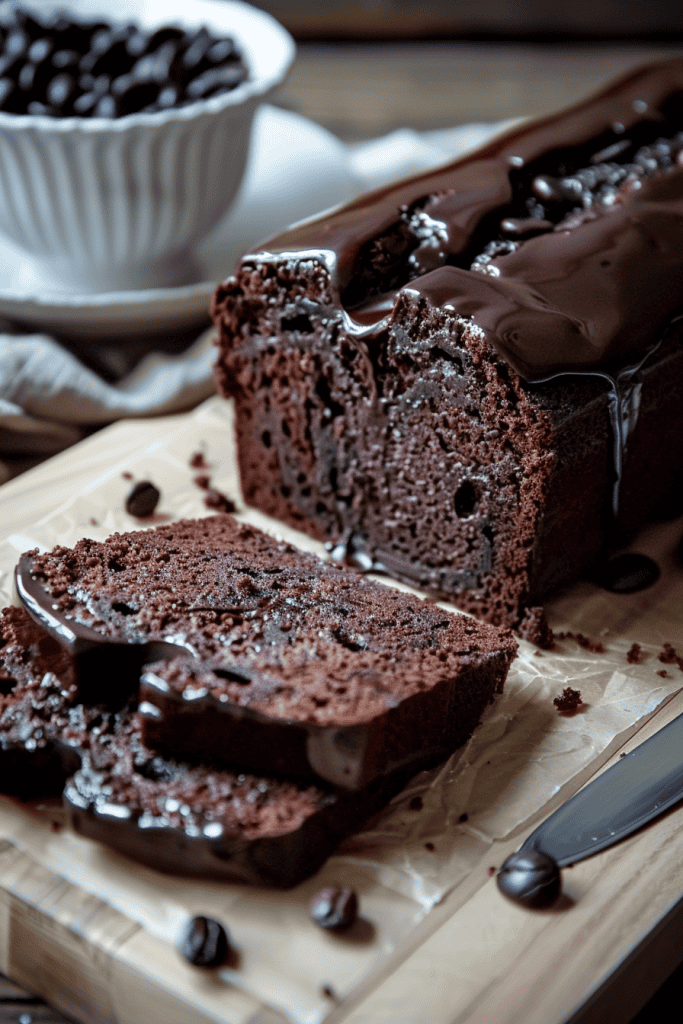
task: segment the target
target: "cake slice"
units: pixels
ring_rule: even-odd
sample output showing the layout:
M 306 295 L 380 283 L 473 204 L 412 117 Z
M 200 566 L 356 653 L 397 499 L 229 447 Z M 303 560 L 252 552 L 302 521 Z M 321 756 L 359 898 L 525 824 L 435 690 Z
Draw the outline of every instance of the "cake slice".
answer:
M 399 789 L 406 776 L 383 779 L 360 794 L 337 794 L 328 787 L 204 764 L 190 764 L 164 757 L 143 744 L 134 698 L 115 710 L 102 705 L 85 705 L 78 699 L 73 658 L 21 609 L 9 608 L 0 612 L 0 792 L 27 800 L 63 794 L 69 822 L 77 832 L 159 870 L 209 879 L 229 879 L 287 888 L 315 872 L 341 838 L 358 827 Z
M 220 334 L 216 372 L 219 391 L 235 400 L 239 469 L 246 502 L 328 543 L 334 557 L 377 569 L 449 599 L 487 621 L 512 626 L 535 640 L 544 640 L 539 604 L 558 587 L 574 580 L 606 545 L 614 544 L 649 519 L 681 509 L 683 450 L 683 60 L 678 59 L 636 72 L 566 112 L 519 128 L 448 167 L 409 179 L 294 227 L 243 258 L 235 273 L 215 293 L 212 312 Z
M 225 515 L 111 537 L 103 543 L 85 539 L 71 548 L 23 555 L 17 573 L 18 592 L 30 612 L 77 660 L 80 700 L 113 705 L 139 692 L 144 742 L 176 755 L 294 777 L 315 776 L 344 789 L 361 790 L 381 778 L 444 758 L 471 735 L 485 707 L 501 689 L 517 645 L 509 633 L 457 615 L 303 553 Z
M 80 769 L 65 783 L 64 800 L 70 824 L 80 834 L 159 870 L 205 879 L 224 879 L 286 888 L 298 884 L 319 868 L 342 838 L 359 827 L 394 795 L 407 779 L 395 776 L 359 793 L 339 794 L 322 785 L 301 783 L 263 773 L 246 773 L 237 768 L 217 768 L 209 763 L 191 764 L 164 756 L 148 748 L 141 739 L 138 715 L 126 708 L 117 714 L 109 739 L 90 745 L 84 752 Z
M 34 623 L 24 609 L 7 608 L 0 611 L 0 793 L 27 799 L 60 794 L 66 778 L 80 763 L 79 755 L 73 753 L 68 740 L 59 746 L 54 743 L 55 731 L 66 738 L 68 734 L 68 712 L 76 700 L 77 689 L 72 659 L 51 636 Z

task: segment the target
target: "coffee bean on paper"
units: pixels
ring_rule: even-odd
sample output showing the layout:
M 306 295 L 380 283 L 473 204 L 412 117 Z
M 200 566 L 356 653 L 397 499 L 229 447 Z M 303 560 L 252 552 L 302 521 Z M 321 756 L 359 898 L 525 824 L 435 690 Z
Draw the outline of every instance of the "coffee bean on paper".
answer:
M 227 932 L 223 925 L 215 919 L 203 916 L 195 916 L 190 921 L 182 940 L 180 950 L 185 959 L 194 966 L 205 968 L 219 967 L 227 961 L 230 945 Z
M 595 576 L 595 582 L 611 592 L 628 594 L 647 588 L 653 584 L 659 579 L 660 571 L 656 563 L 649 557 L 638 553 L 627 553 L 605 561 L 600 565 Z
M 148 517 L 154 513 L 160 498 L 160 492 L 152 482 L 148 481 L 141 481 L 136 483 L 126 498 L 125 507 L 128 514 L 140 518 Z
M 310 906 L 311 918 L 321 927 L 328 930 L 342 930 L 351 926 L 357 918 L 358 906 L 358 900 L 355 892 L 352 888 L 345 886 L 327 886 L 318 891 L 311 901 Z

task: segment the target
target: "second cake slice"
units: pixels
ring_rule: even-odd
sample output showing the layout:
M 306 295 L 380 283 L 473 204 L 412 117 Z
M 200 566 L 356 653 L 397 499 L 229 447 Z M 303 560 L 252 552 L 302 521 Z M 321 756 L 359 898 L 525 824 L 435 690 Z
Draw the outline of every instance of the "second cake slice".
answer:
M 315 775 L 346 789 L 361 789 L 378 777 L 445 757 L 470 736 L 486 706 L 501 689 L 517 646 L 510 633 L 446 611 L 294 549 L 224 515 L 115 536 L 105 541 L 82 540 L 72 549 L 59 547 L 47 554 L 31 552 L 22 557 L 17 575 L 18 592 L 32 615 L 77 658 L 80 690 L 86 700 L 116 701 L 140 687 L 144 741 L 163 750 L 295 776 Z

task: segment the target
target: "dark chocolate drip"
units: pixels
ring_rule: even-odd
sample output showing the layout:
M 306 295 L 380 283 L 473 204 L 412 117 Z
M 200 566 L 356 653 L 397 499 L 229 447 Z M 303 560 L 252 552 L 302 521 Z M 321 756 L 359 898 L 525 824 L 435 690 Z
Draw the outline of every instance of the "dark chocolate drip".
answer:
M 683 302 L 683 276 L 680 272 L 683 230 L 683 168 L 676 165 L 683 142 L 683 60 L 674 60 L 636 72 L 595 98 L 559 115 L 519 129 L 447 167 L 371 194 L 318 221 L 293 228 L 268 249 L 267 259 L 317 260 L 327 266 L 347 328 L 354 320 L 361 335 L 391 312 L 399 290 L 407 285 L 434 305 L 452 305 L 454 312 L 481 327 L 502 356 L 528 381 L 543 379 L 555 372 L 631 362 Z M 366 288 L 367 258 L 377 258 L 378 283 Z
M 438 170 L 366 196 L 319 221 L 295 227 L 268 250 L 266 260 L 313 259 L 327 266 L 345 331 L 363 343 L 386 333 L 401 289 L 481 329 L 496 350 L 527 382 L 538 383 L 569 374 L 598 376 L 607 381 L 610 420 L 614 436 L 613 511 L 617 510 L 627 440 L 637 420 L 640 392 L 638 373 L 683 305 L 683 63 L 679 58 L 637 71 L 591 99 L 561 114 L 516 130 L 470 156 Z
M 613 459 L 614 479 L 612 489 L 612 511 L 614 518 L 618 516 L 621 484 L 628 440 L 636 425 L 639 412 L 642 383 L 637 380 L 637 374 L 647 360 L 659 346 L 659 342 L 650 349 L 634 364 L 620 370 L 613 375 L 607 372 L 598 370 L 586 371 L 585 375 L 601 378 L 608 382 L 608 409 L 613 441 Z M 551 375 L 545 379 L 550 380 L 571 376 L 570 372 Z
M 192 656 L 196 654 L 185 636 L 175 635 L 156 637 L 148 636 L 130 639 L 104 638 L 99 631 L 61 610 L 52 596 L 32 570 L 32 559 L 30 553 L 25 553 L 20 558 L 15 571 L 15 582 L 18 595 L 32 618 L 49 633 L 54 636 L 71 655 L 77 658 L 92 651 L 140 648 L 140 661 L 170 660 L 181 655 Z

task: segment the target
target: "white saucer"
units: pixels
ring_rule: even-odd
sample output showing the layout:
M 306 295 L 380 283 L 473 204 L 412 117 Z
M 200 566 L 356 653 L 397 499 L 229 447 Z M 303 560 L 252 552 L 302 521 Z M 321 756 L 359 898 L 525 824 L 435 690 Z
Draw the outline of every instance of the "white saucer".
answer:
M 290 112 L 265 105 L 257 112 L 249 163 L 240 195 L 228 216 L 194 254 L 197 268 L 194 280 L 181 287 L 101 294 L 78 292 L 78 285 L 47 283 L 25 253 L 0 237 L 0 315 L 30 328 L 79 337 L 103 338 L 128 337 L 154 331 L 188 329 L 207 320 L 210 299 L 217 282 L 228 276 L 240 255 L 288 224 L 359 195 L 364 188 L 353 170 L 348 148 L 332 134 L 307 119 Z

